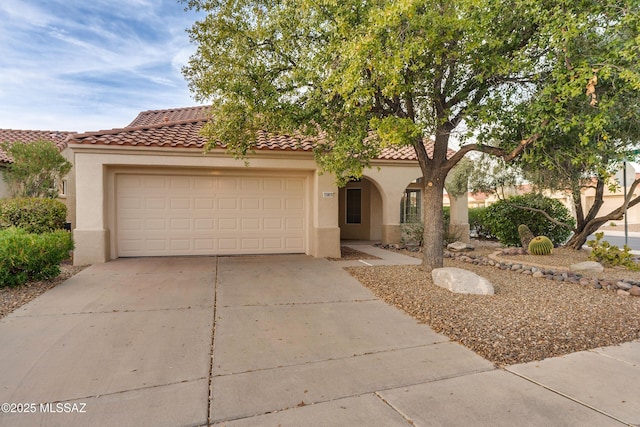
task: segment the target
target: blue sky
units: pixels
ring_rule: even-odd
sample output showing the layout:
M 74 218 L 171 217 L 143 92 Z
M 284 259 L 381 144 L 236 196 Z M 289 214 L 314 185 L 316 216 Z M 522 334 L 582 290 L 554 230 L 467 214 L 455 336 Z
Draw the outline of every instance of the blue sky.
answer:
M 0 120 L 0 128 L 44 130 L 92 131 L 122 127 L 132 121 L 139 111 L 196 105 L 181 73 L 181 69 L 195 49 L 185 30 L 195 22 L 197 15 L 192 11 L 185 12 L 184 5 L 175 0 L 0 0 Z

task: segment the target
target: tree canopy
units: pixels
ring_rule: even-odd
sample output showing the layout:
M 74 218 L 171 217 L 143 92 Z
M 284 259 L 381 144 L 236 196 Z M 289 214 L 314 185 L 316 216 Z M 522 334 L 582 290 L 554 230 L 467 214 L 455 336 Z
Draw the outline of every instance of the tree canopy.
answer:
M 601 21 L 606 24 L 593 36 L 608 37 L 610 26 L 618 29 L 627 22 L 626 18 L 616 18 L 608 8 L 638 13 L 633 0 L 545 0 L 437 0 L 312 0 L 186 0 L 187 6 L 206 12 L 205 18 L 195 23 L 189 33 L 197 48 L 184 72 L 196 99 L 213 103 L 212 118 L 206 130 L 211 142 L 223 141 L 234 156 L 248 155 L 258 130 L 320 136 L 316 152 L 319 165 L 336 175 L 340 183 L 362 175 L 363 168 L 386 146 L 413 146 L 424 177 L 423 215 L 431 226 L 425 227 L 423 265 L 429 269 L 442 266 L 442 195 L 447 174 L 469 151 L 481 151 L 511 161 L 536 142 L 557 118 L 563 118 L 570 102 L 588 102 L 585 91 L 595 72 L 579 54 L 569 59 L 565 53 L 583 29 Z M 623 45 L 617 60 L 637 58 L 638 38 Z M 463 144 L 455 155 L 448 156 L 450 138 L 455 132 Z M 433 142 L 433 155 L 429 157 L 423 141 L 430 137 Z M 596 76 L 607 77 L 603 66 Z M 636 76 L 632 73 L 624 77 L 633 80 Z M 521 117 L 527 117 L 523 128 Z
M 62 156 L 53 142 L 49 141 L 37 141 L 30 143 L 23 143 L 19 142 L 2 144 L 3 149 L 12 157 L 13 162 L 9 164 L 3 174 L 3 178 L 7 183 L 13 196 L 31 198 L 35 197 L 48 198 L 57 198 L 59 194 L 58 186 L 64 176 L 68 174 L 72 167 L 71 163 Z

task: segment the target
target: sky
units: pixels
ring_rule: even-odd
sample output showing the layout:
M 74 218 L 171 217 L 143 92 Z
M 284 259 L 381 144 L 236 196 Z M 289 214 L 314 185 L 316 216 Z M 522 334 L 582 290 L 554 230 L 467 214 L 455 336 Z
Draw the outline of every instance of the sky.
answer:
M 6 129 L 51 130 L 85 132 L 125 127 L 141 111 L 192 106 L 198 104 L 191 95 L 181 70 L 195 49 L 186 31 L 199 17 L 194 11 L 185 11 L 185 6 L 177 0 L 0 0 L 0 127 Z

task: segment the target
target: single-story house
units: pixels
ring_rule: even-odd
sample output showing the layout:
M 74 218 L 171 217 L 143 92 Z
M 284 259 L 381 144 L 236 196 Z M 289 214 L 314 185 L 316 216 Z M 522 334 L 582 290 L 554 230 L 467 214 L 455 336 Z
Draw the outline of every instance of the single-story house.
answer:
M 75 134 L 75 132 L 53 131 L 29 130 L 0 129 L 0 143 L 32 143 L 38 141 L 50 141 L 54 143 L 64 157 L 73 164 L 74 156 L 68 145 L 67 141 L 69 137 Z M 68 175 L 59 184 L 59 200 L 63 202 L 67 207 L 67 221 L 71 224 L 71 228 L 75 226 L 75 186 L 74 169 L 72 168 Z M 9 164 L 14 161 L 0 146 L 0 175 Z M 9 188 L 3 178 L 0 176 L 0 198 L 5 198 L 10 196 Z
M 259 134 L 254 152 L 245 160 L 234 159 L 221 146 L 204 153 L 205 140 L 199 133 L 207 118 L 208 106 L 142 112 L 125 128 L 72 135 L 68 142 L 75 154 L 76 189 L 75 264 L 103 262 L 120 257 L 196 255 L 303 253 L 318 257 L 340 257 L 340 239 L 379 240 L 386 243 L 398 243 L 401 237 L 401 223 L 409 213 L 419 212 L 421 200 L 419 179 L 422 175 L 412 148 L 384 150 L 359 181 L 350 182 L 345 188 L 338 188 L 332 175 L 321 172 L 314 159 L 312 141 L 279 135 Z

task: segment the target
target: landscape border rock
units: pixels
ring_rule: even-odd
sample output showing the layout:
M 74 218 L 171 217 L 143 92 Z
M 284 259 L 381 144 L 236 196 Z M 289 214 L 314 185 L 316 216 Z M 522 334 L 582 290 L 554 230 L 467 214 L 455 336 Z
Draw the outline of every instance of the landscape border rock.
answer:
M 601 279 L 585 277 L 578 272 L 570 271 L 570 269 L 565 267 L 551 267 L 530 265 L 513 261 L 501 261 L 495 259 L 497 255 L 515 255 L 526 254 L 523 248 L 507 248 L 491 254 L 494 258 L 467 253 L 458 253 L 444 250 L 444 258 L 454 258 L 458 260 L 478 265 L 491 266 L 504 270 L 509 270 L 515 273 L 527 275 L 537 278 L 543 278 L 561 283 L 565 282 L 587 286 L 597 289 L 612 290 L 610 291 L 625 290 L 625 295 L 634 296 L 640 296 L 640 281 L 635 281 L 628 279 L 621 280 L 617 279 Z M 420 247 L 406 247 L 399 245 L 387 245 L 378 243 L 374 245 L 384 249 L 390 249 L 394 250 L 405 249 L 411 252 L 420 252 Z M 631 285 L 631 289 L 627 290 L 627 285 Z
M 631 296 L 640 296 L 640 292 L 634 288 L 640 288 L 640 281 L 635 281 L 627 279 L 622 280 L 612 279 L 602 279 L 583 277 L 582 274 L 560 267 L 555 269 L 539 267 L 513 261 L 500 261 L 484 256 L 456 253 L 445 251 L 444 258 L 454 258 L 461 261 L 479 265 L 491 266 L 504 270 L 509 270 L 515 273 L 527 275 L 538 278 L 543 278 L 559 282 L 564 282 L 577 284 L 585 286 L 590 286 L 596 289 L 602 289 L 616 291 L 621 290 L 625 293 L 617 293 L 620 295 Z M 492 255 L 497 255 L 503 252 L 499 251 Z M 629 292 L 632 288 L 635 292 Z

